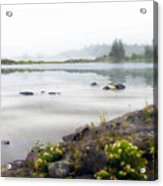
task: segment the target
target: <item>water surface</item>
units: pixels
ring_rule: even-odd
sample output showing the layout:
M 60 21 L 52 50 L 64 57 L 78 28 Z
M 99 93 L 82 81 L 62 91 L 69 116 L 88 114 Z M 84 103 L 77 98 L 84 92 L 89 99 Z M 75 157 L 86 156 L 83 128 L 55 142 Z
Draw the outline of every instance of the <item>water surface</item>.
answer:
M 153 103 L 153 65 L 149 63 L 108 64 L 105 63 L 85 63 L 81 64 L 64 64 L 20 65 L 2 65 L 1 86 L 1 108 L 2 112 L 1 117 L 1 129 L 2 133 L 1 138 L 3 140 L 8 140 L 12 143 L 8 146 L 2 146 L 2 164 L 17 159 L 23 159 L 31 148 L 36 140 L 39 139 L 43 142 L 51 141 L 56 142 L 60 141 L 63 136 L 72 132 L 77 128 L 83 125 L 93 122 L 99 125 L 99 115 L 103 114 L 109 119 L 110 119 L 128 112 L 143 108 L 147 101 L 149 105 Z M 109 83 L 124 83 L 127 89 L 118 91 L 105 91 L 101 89 Z M 36 95 L 27 97 L 18 94 L 21 91 L 33 91 Z M 50 91 L 54 91 L 61 92 L 61 95 L 51 96 L 46 93 Z M 99 84 L 97 87 L 91 87 L 90 84 L 95 81 Z M 43 90 L 47 92 L 44 94 L 39 93 Z

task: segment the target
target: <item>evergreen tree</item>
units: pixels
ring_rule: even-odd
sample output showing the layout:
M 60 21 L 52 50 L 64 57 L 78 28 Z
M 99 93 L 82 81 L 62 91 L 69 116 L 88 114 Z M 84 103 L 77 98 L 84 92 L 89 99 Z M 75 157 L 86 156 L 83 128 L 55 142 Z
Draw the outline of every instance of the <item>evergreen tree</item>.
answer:
M 124 59 L 125 57 L 125 51 L 124 46 L 122 41 L 120 40 L 115 39 L 112 45 L 111 50 L 109 54 L 110 57 L 114 60 L 119 61 Z

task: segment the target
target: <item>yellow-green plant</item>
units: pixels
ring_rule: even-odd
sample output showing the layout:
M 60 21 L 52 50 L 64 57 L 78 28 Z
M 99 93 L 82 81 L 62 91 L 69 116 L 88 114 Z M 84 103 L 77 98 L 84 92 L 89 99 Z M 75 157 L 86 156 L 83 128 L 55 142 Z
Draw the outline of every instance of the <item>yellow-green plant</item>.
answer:
M 144 114 L 144 119 L 145 121 L 150 119 L 151 115 L 151 110 L 148 104 L 148 102 L 145 103 L 145 107 L 144 111 L 145 109 Z
M 116 127 L 118 125 L 115 123 L 111 123 L 112 128 L 113 127 Z
M 47 172 L 48 164 L 49 162 L 53 162 L 58 160 L 62 157 L 64 150 L 59 144 L 48 143 L 44 146 L 45 145 L 41 144 L 38 142 L 36 146 L 37 151 L 40 151 L 35 162 L 34 163 L 34 167 L 36 171 L 45 172 Z
M 128 121 L 124 121 L 123 124 L 125 126 L 129 126 L 130 124 L 130 122 Z
M 96 173 L 95 176 L 98 179 L 128 179 L 143 180 L 147 179 L 147 175 L 140 172 L 141 167 L 142 168 L 146 168 L 147 162 L 147 160 L 141 156 L 143 156 L 143 151 L 142 151 L 136 146 L 135 146 L 131 143 L 125 140 L 119 140 L 121 141 L 117 141 L 113 144 L 108 146 L 108 145 L 105 146 L 105 150 L 107 157 L 108 164 L 107 165 L 104 169 Z
M 100 124 L 103 125 L 106 123 L 107 119 L 105 115 L 104 114 L 100 114 L 99 119 L 100 117 Z

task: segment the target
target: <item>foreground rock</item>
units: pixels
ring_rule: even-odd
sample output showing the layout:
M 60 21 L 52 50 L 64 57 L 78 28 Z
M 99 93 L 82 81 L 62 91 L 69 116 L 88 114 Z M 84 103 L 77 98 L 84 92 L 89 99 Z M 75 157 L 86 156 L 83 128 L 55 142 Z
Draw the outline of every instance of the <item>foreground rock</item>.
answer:
M 68 162 L 70 161 L 64 160 L 60 161 L 58 161 L 51 163 L 49 163 L 48 168 L 49 176 L 57 178 L 65 178 L 69 176 L 70 172 L 72 172 L 73 168 L 73 166 Z
M 153 150 L 157 145 L 156 141 L 157 133 L 157 112 L 154 106 L 149 106 L 144 109 L 134 112 L 128 113 L 122 116 L 106 122 L 102 122 L 99 126 L 90 125 L 86 125 L 75 130 L 73 133 L 63 137 L 63 141 L 59 145 L 63 152 L 62 156 L 59 156 L 59 159 L 55 160 L 50 160 L 47 165 L 47 168 L 43 170 L 41 169 L 36 169 L 36 163 L 39 159 L 41 152 L 44 152 L 44 148 L 36 146 L 28 153 L 27 158 L 23 161 L 17 161 L 12 163 L 12 167 L 9 171 L 5 168 L 2 169 L 2 176 L 5 177 L 15 176 L 16 177 L 42 177 L 65 178 L 70 178 L 95 179 L 95 174 L 106 167 L 107 163 L 107 158 L 105 150 L 106 146 L 114 143 L 119 140 L 126 140 L 128 141 L 144 152 L 143 157 L 147 159 L 148 180 L 153 180 L 157 178 L 157 149 Z M 56 152 L 60 152 L 57 146 L 56 148 Z M 154 155 L 149 154 L 154 151 Z M 130 177 L 125 179 L 131 179 Z M 152 162 L 155 161 L 155 164 Z
M 66 136 L 62 137 L 63 141 L 78 141 L 82 139 L 83 137 L 84 136 L 89 133 L 89 131 L 92 129 L 88 126 L 90 125 L 86 125 L 86 126 L 81 127 L 77 129 L 76 130 L 75 132 Z

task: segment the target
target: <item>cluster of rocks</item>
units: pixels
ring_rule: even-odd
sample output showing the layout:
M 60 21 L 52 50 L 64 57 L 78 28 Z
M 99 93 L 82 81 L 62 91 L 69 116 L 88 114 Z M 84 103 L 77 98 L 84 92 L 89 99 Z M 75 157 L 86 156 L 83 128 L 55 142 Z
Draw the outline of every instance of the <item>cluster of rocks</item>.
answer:
M 27 96 L 31 96 L 35 95 L 35 93 L 31 91 L 22 91 L 24 92 L 19 92 L 20 95 Z M 50 91 L 52 92 L 47 92 L 49 95 L 61 95 L 61 93 L 60 92 L 56 92 Z M 41 92 L 40 90 L 40 94 L 45 94 L 46 92 L 47 91 L 42 90 Z
M 120 83 L 116 84 L 111 83 L 107 85 L 102 88 L 104 90 L 122 90 L 126 88 L 125 85 L 124 85 Z M 98 83 L 97 82 L 93 82 L 92 81 L 91 86 L 98 86 Z
M 104 90 L 122 90 L 126 88 L 125 85 L 124 85 L 120 83 L 116 84 L 111 83 L 107 85 L 102 88 Z M 62 95 L 60 94 L 62 93 L 53 91 L 47 92 L 44 90 L 42 90 L 41 89 L 40 94 L 46 94 L 46 93 L 50 95 Z M 31 91 L 23 91 L 18 93 L 21 95 L 26 96 L 31 96 L 35 95 L 35 93 Z M 97 82 L 93 82 L 89 85 L 94 86 L 98 86 L 98 83 Z

